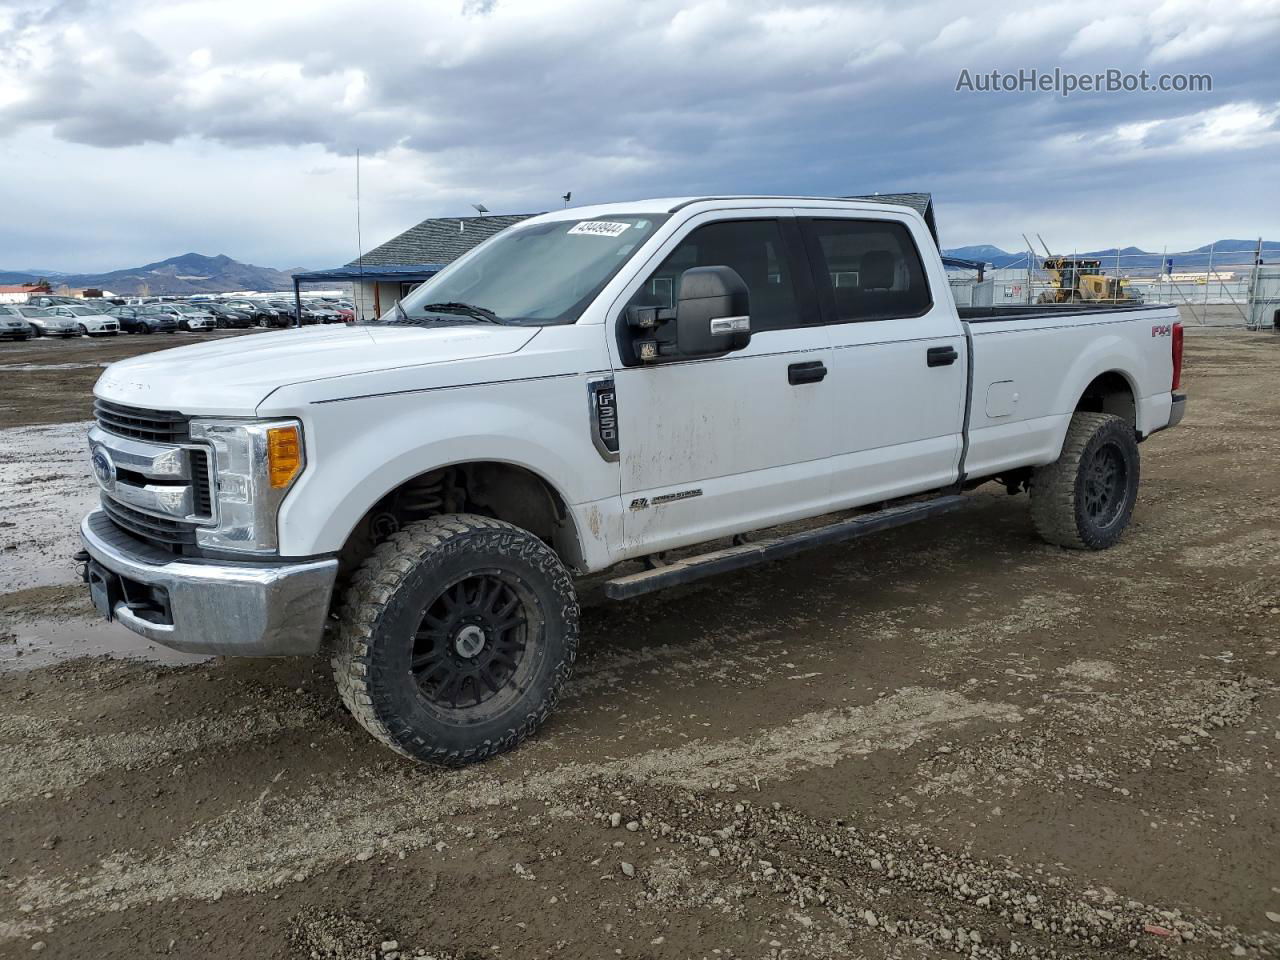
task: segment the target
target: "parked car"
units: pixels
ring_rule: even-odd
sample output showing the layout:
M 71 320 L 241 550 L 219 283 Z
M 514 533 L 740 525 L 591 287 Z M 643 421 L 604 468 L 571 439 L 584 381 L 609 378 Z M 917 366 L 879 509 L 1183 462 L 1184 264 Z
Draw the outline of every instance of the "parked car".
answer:
M 254 326 L 250 313 L 232 308 L 224 304 L 208 301 L 198 303 L 198 308 L 213 314 L 216 327 L 222 329 L 244 329 Z
M 321 323 L 344 323 L 345 319 L 336 307 L 323 300 L 308 299 L 302 301 L 303 308 L 319 318 Z
M 296 322 L 297 307 L 293 301 L 273 300 L 267 302 L 282 315 L 287 316 L 289 325 L 293 326 Z M 303 303 L 300 316 L 302 325 L 310 325 L 322 323 L 323 319 L 322 315 L 310 309 Z
M 90 593 L 99 611 L 156 642 L 210 655 L 318 654 L 330 626 L 337 687 L 353 717 L 384 743 L 416 759 L 458 766 L 518 745 L 550 714 L 572 670 L 578 645 L 579 607 L 573 576 L 601 572 L 622 561 L 652 559 L 646 568 L 605 574 L 603 596 L 621 600 L 972 506 L 964 492 L 986 482 L 1030 495 L 1030 520 L 1043 540 L 1065 548 L 1098 550 L 1117 544 L 1130 522 L 1139 489 L 1140 443 L 1183 420 L 1182 330 L 1176 307 L 1102 304 L 956 308 L 933 231 L 913 208 L 868 200 L 739 197 L 648 201 L 550 212 L 510 227 L 423 284 L 374 324 L 301 338 L 285 333 L 122 361 L 105 371 L 94 388 L 100 414 L 89 440 L 103 499 L 81 524 Z M 194 447 L 206 469 L 173 474 Z M 170 484 L 159 501 L 148 484 L 162 471 Z M 770 533 L 726 547 L 726 540 L 768 528 Z M 661 554 L 679 547 L 692 552 L 667 563 Z M 130 476 L 109 469 L 127 454 Z M 783 524 L 823 517 L 800 531 Z
M 42 307 L 49 307 L 61 305 L 66 305 L 70 306 L 84 304 L 83 300 L 79 298 L 55 295 L 41 294 L 28 297 L 27 305 Z
M 115 336 L 120 330 L 118 319 L 105 314 L 93 307 L 82 305 L 56 305 L 48 309 L 54 314 L 72 319 L 79 334 L 85 336 Z
M 145 308 L 136 306 L 118 306 L 108 310 L 107 314 L 117 318 L 123 331 L 130 333 L 148 334 L 157 332 L 174 333 L 178 330 L 177 320 L 172 316 L 146 313 Z
M 249 314 L 253 322 L 260 327 L 286 327 L 292 322 L 292 314 L 287 317 L 282 316 L 280 311 L 263 300 L 239 299 L 230 299 L 223 302 L 228 308 Z
M 172 317 L 176 322 L 179 329 L 192 332 L 201 331 L 211 331 L 216 329 L 216 321 L 213 314 L 192 305 L 176 303 L 159 303 L 148 305 L 143 308 L 147 315 Z
M 7 305 L 0 305 L 0 338 L 20 340 L 26 340 L 35 335 L 35 331 L 22 315 L 18 307 Z
M 52 336 L 69 337 L 78 335 L 77 322 L 67 317 L 58 315 L 45 308 L 28 305 L 22 305 L 18 307 L 20 313 L 34 329 L 37 336 Z

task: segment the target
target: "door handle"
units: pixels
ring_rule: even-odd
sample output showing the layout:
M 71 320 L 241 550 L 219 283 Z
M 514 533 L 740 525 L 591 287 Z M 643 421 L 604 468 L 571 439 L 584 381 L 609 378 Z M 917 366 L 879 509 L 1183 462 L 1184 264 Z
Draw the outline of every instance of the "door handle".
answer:
M 821 360 L 789 364 L 788 369 L 788 383 L 794 385 L 821 382 L 827 374 L 827 369 Z
M 949 345 L 940 347 L 932 347 L 927 349 L 927 366 L 932 367 L 949 365 L 955 362 L 958 358 L 959 354 L 955 347 Z

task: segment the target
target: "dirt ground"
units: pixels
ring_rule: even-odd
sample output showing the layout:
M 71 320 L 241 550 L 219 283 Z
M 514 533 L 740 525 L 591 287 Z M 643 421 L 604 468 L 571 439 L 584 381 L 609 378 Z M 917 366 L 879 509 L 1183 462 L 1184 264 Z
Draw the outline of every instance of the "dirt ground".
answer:
M 559 714 L 522 750 L 462 772 L 419 768 L 385 751 L 343 713 L 324 665 L 301 660 L 170 663 L 82 654 L 158 652 L 96 623 L 67 559 L 87 481 L 80 438 L 96 364 L 158 339 L 0 347 L 0 739 L 0 957 L 86 957 L 679 958 L 1068 958 L 1280 956 L 1280 337 L 1194 329 L 1188 339 L 1186 422 L 1144 444 L 1141 501 L 1126 541 L 1101 555 L 1059 551 L 1034 538 L 1026 498 L 981 491 L 966 513 L 629 603 L 587 602 L 580 664 Z

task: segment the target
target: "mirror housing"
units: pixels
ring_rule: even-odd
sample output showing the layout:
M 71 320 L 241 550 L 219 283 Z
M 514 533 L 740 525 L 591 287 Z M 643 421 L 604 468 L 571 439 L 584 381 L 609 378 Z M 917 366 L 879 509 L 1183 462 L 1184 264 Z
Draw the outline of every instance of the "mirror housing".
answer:
M 751 341 L 749 293 L 746 283 L 735 270 L 727 266 L 707 266 L 687 269 L 681 276 L 676 307 L 676 349 L 681 358 L 720 354 L 745 348 Z

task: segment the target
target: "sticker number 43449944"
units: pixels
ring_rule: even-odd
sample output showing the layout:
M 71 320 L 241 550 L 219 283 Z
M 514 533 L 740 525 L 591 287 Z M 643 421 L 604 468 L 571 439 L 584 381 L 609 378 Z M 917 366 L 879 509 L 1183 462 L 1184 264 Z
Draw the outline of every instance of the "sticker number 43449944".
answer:
M 1153 325 L 1151 333 L 1152 337 L 1167 337 L 1172 336 L 1172 332 L 1173 328 L 1171 324 L 1162 324 L 1160 325 Z
M 624 222 L 594 221 L 581 221 L 568 230 L 568 235 L 588 235 L 614 238 L 619 236 L 631 225 Z

